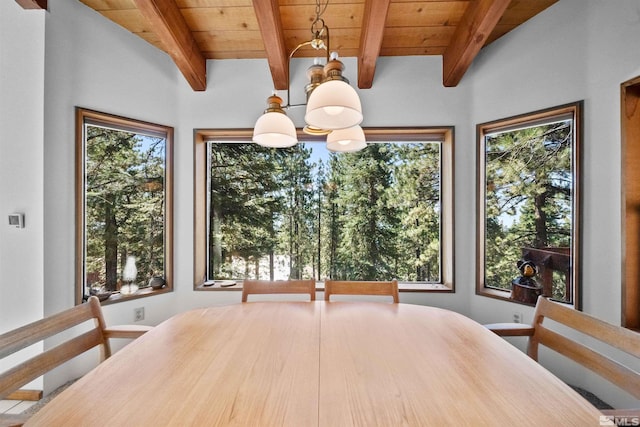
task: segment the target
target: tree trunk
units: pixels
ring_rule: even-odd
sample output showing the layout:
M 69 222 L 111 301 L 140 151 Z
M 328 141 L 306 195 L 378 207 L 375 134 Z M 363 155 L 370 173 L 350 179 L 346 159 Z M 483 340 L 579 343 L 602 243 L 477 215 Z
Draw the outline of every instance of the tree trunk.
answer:
M 274 253 L 272 249 L 269 254 L 269 280 L 273 281 L 274 279 Z
M 376 210 L 379 197 L 376 187 L 376 183 L 375 179 L 371 178 L 369 180 L 369 186 L 368 203 L 369 207 L 367 229 L 368 236 L 364 236 L 367 240 L 368 252 L 367 257 L 370 262 L 369 269 L 365 277 L 360 278 L 363 280 L 376 280 L 377 276 L 378 276 L 377 267 L 379 263 L 380 253 L 378 245 L 379 232 L 378 227 L 378 211 Z
M 543 248 L 548 246 L 548 238 L 546 226 L 547 220 L 547 216 L 544 210 L 548 193 L 546 191 L 536 196 L 534 201 L 535 205 L 535 238 L 533 246 L 536 248 Z
M 116 197 L 109 193 L 105 205 L 105 232 L 104 230 L 105 267 L 106 289 L 110 291 L 116 291 L 117 289 L 118 272 L 117 268 L 118 262 L 118 228 L 116 220 L 115 203 Z
M 336 272 L 337 252 L 338 238 L 336 212 L 336 205 L 333 201 L 331 204 L 330 239 L 329 266 L 329 279 L 337 279 Z
M 259 280 L 260 278 L 260 258 L 261 257 L 257 256 L 254 258 L 254 262 L 255 276 L 256 280 Z
M 318 194 L 318 203 L 317 210 L 318 208 L 317 223 L 317 280 L 321 280 L 321 219 L 322 201 L 321 196 L 322 195 Z
M 210 225 L 211 223 L 210 232 L 210 252 L 211 256 L 209 262 L 210 262 L 209 271 L 210 278 L 215 278 L 220 277 L 222 261 L 222 250 L 221 227 L 221 218 L 219 206 L 213 202 L 213 197 L 212 199 L 210 209 Z

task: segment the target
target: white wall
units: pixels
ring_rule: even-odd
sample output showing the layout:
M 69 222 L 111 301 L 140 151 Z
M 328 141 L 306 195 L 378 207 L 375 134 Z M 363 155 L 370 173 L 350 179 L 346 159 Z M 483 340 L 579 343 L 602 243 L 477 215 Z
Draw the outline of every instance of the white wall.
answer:
M 79 106 L 176 127 L 175 168 L 175 292 L 105 307 L 108 323 L 132 322 L 133 307 L 145 306 L 146 323 L 155 324 L 173 313 L 193 307 L 239 302 L 238 292 L 193 292 L 193 128 L 251 128 L 263 109 L 272 86 L 268 66 L 265 60 L 234 60 L 208 61 L 208 87 L 206 92 L 193 92 L 167 55 L 76 1 L 52 0 L 46 17 L 45 40 L 37 43 L 39 51 L 28 59 L 42 70 L 43 56 L 45 73 L 32 76 L 27 98 L 36 105 L 27 111 L 37 110 L 44 92 L 44 117 L 13 113 L 11 133 L 34 135 L 34 148 L 45 173 L 35 169 L 33 160 L 8 142 L 3 121 L 0 160 L 2 181 L 13 182 L 12 173 L 19 172 L 28 186 L 14 193 L 6 184 L 0 184 L 0 215 L 23 206 L 38 213 L 44 226 L 44 241 L 30 242 L 36 257 L 14 254 L 15 235 L 0 226 L 0 280 L 1 310 L 16 305 L 4 303 L 7 289 L 27 271 L 41 277 L 35 288 L 19 288 L 29 305 L 44 304 L 45 315 L 74 305 L 74 106 Z M 511 33 L 484 49 L 457 88 L 442 88 L 441 57 L 380 57 L 372 90 L 359 90 L 365 115 L 363 126 L 455 126 L 455 229 L 456 235 L 455 294 L 401 294 L 401 301 L 435 305 L 460 311 L 482 321 L 507 321 L 514 309 L 525 312 L 525 320 L 532 317 L 527 307 L 475 296 L 475 124 L 572 101 L 585 99 L 584 272 L 584 310 L 618 324 L 620 316 L 620 178 L 619 83 L 640 74 L 636 42 L 640 39 L 639 6 L 635 0 L 563 0 Z M 21 53 L 29 44 L 28 38 L 13 39 L 25 29 L 16 24 L 5 28 L 5 4 L 0 28 L 4 60 L 6 39 L 16 44 L 10 52 L 12 64 L 25 60 Z M 295 60 L 292 94 L 301 89 L 305 60 Z M 613 390 L 595 380 L 585 379 L 584 384 L 613 395 L 617 402 L 623 401 Z M 40 15 L 14 10 L 10 18 L 26 13 L 30 24 L 43 31 Z M 347 77 L 356 82 L 355 58 L 345 58 Z M 25 96 L 12 91 L 9 103 L 0 99 L 3 112 Z M 572 370 L 560 374 L 570 379 L 582 379 Z M 29 73 L 11 71 L 21 79 L 28 79 Z M 13 313 L 12 320 L 21 320 L 21 313 Z M 2 62 L 0 70 L 14 70 Z
M 45 47 L 44 26 L 44 13 L 28 13 L 14 2 L 0 2 L 0 178 L 0 264 L 0 333 L 15 328 L 26 322 L 43 317 L 43 179 L 44 51 Z M 25 213 L 25 229 L 9 228 L 7 215 L 13 212 Z M 12 366 L 14 358 L 0 360 L 0 368 Z M 33 388 L 42 387 L 42 379 L 28 385 Z M 36 354 L 42 346 L 28 350 L 29 354 Z
M 44 70 L 45 28 L 44 12 L 29 13 L 13 2 L 2 1 L 0 5 L 0 258 L 0 332 L 16 327 L 25 321 L 39 319 L 43 313 L 43 161 Z M 7 215 L 13 212 L 25 213 L 25 229 L 9 228 Z

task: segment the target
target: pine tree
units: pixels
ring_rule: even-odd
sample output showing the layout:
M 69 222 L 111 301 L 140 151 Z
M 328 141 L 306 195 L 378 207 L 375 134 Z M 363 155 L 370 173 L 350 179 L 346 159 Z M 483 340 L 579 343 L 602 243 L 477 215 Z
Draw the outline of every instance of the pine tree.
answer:
M 87 126 L 85 173 L 86 177 L 86 265 L 87 277 L 104 286 L 108 290 L 115 291 L 121 269 L 127 256 L 132 255 L 137 258 L 138 276 L 142 280 L 164 273 L 164 155 L 165 139 L 149 137 L 93 126 Z
M 570 247 L 572 223 L 572 132 L 570 120 L 492 135 L 486 140 L 486 237 L 485 241 L 486 253 L 485 280 L 488 286 L 509 288 L 512 279 L 517 275 L 516 262 L 522 255 L 522 248 Z M 563 288 L 564 284 L 560 281 L 559 286 Z

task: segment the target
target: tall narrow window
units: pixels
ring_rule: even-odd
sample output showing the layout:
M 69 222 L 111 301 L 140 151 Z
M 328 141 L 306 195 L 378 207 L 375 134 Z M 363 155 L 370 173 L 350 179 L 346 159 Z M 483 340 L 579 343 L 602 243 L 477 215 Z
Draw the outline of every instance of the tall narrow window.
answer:
M 478 251 L 477 294 L 534 305 L 538 294 L 579 307 L 580 237 L 580 190 L 581 102 L 520 116 L 478 125 Z M 523 265 L 534 264 L 530 270 L 524 271 Z
M 397 279 L 405 290 L 452 290 L 452 281 L 451 136 L 447 129 L 425 131 L 369 132 L 367 148 L 357 153 L 330 153 L 322 142 L 304 141 L 289 149 L 268 149 L 239 138 L 209 136 L 202 143 L 207 186 L 204 190 L 207 234 L 204 285 L 242 283 L 243 279 L 287 279 L 382 280 Z
M 77 108 L 76 179 L 76 208 L 77 214 L 76 249 L 77 303 L 81 302 L 94 294 L 102 299 L 110 302 L 172 290 L 172 128 Z

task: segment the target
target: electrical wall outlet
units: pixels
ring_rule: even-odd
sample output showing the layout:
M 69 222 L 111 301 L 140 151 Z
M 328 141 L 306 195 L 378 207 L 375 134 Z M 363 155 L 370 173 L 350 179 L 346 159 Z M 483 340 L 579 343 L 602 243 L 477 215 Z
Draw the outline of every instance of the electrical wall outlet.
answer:
M 520 312 L 514 312 L 513 315 L 513 323 L 522 323 L 524 322 L 523 318 L 523 314 Z
M 144 307 L 139 307 L 141 308 L 135 308 L 134 311 L 134 321 L 136 322 L 144 320 Z

